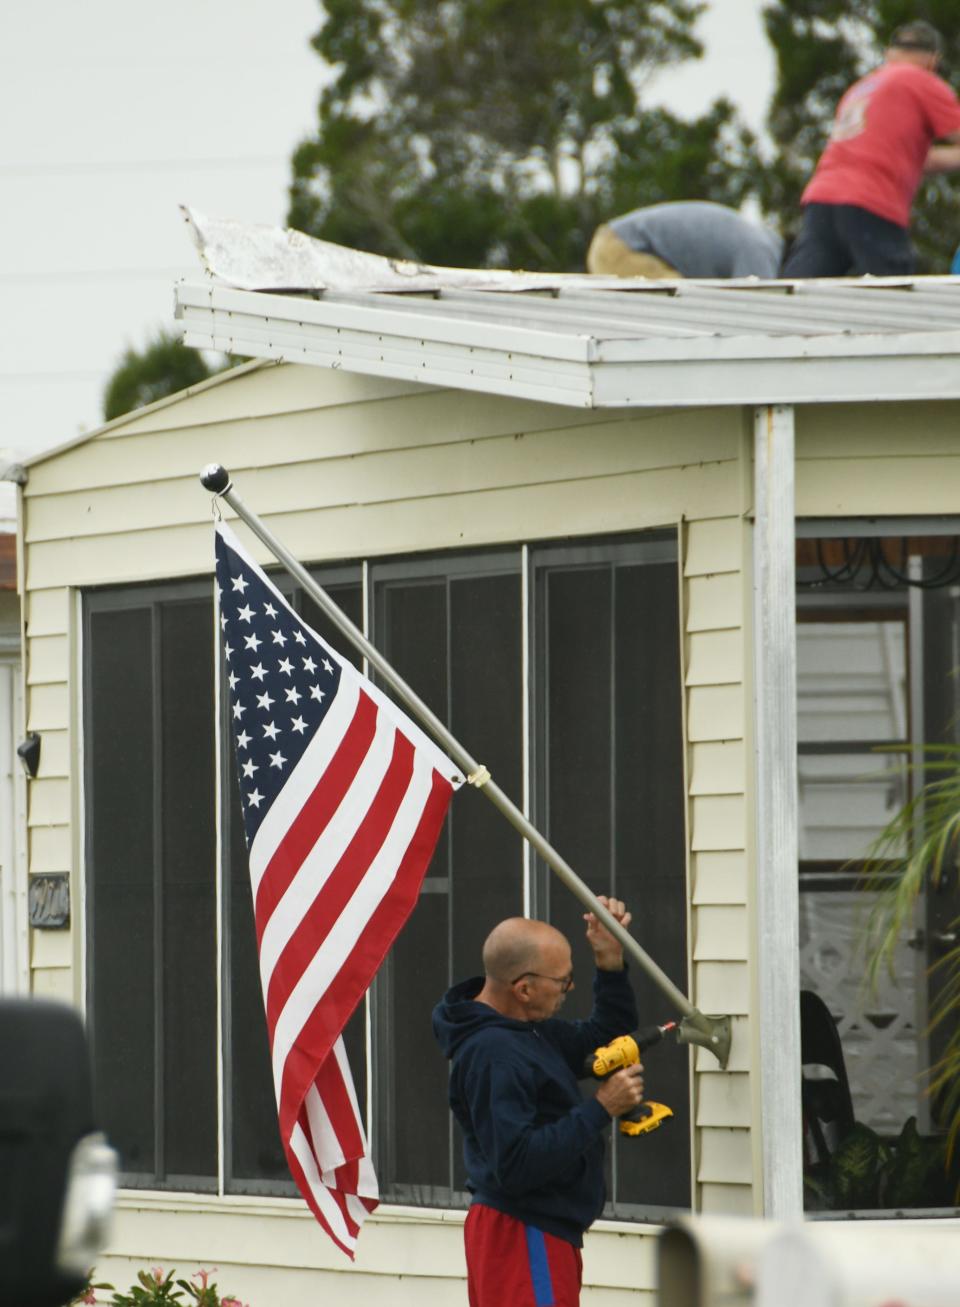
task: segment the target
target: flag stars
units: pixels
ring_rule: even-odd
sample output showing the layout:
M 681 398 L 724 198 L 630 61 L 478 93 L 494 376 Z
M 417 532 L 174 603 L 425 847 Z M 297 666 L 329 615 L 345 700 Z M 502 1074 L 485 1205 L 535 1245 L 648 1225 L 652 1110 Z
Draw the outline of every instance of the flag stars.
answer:
M 228 661 L 223 664 L 219 679 L 228 704 L 243 806 L 246 831 L 251 839 L 296 768 L 334 695 L 341 668 L 340 657 L 314 635 L 308 624 L 297 617 L 256 568 L 228 556 L 228 565 L 219 564 L 217 580 L 222 588 L 222 601 L 217 609 L 221 630 L 218 638 Z

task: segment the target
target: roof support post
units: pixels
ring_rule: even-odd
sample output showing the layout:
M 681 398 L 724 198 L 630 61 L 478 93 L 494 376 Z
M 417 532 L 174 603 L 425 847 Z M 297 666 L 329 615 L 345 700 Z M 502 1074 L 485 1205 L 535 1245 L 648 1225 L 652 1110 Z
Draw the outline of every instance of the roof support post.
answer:
M 759 1027 L 757 1038 L 764 1216 L 779 1219 L 803 1216 L 800 1025 L 799 1020 L 799 939 L 797 773 L 794 408 L 779 405 L 756 408 L 754 422 L 754 483 L 753 582 L 756 874 L 755 993 Z

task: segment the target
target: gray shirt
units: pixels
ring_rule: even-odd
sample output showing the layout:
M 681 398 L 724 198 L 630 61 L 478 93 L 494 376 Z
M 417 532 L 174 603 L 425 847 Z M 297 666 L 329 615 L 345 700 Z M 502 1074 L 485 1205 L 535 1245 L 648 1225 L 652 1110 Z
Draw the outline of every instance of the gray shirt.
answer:
M 691 201 L 664 203 L 638 209 L 610 222 L 609 227 L 633 252 L 654 254 L 686 278 L 719 278 L 753 276 L 769 279 L 777 276 L 781 260 L 783 242 L 775 233 L 744 218 L 734 210 L 711 202 Z

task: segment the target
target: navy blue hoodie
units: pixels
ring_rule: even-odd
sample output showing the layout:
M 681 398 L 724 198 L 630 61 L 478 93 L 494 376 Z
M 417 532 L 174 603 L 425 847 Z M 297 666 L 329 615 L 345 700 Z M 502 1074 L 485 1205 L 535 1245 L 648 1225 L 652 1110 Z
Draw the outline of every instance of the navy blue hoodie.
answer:
M 475 998 L 484 982 L 476 977 L 451 988 L 433 1012 L 433 1031 L 451 1066 L 449 1098 L 451 1108 L 463 1130 L 465 1163 L 473 1199 L 581 1247 L 583 1233 L 601 1213 L 605 1198 L 603 1170 L 604 1133 L 612 1118 L 593 1097 L 582 1099 L 578 1084 L 588 1052 L 636 1028 L 638 1021 L 634 995 L 625 970 L 595 972 L 594 1007 L 588 1022 L 570 1022 L 555 1017 L 538 1023 L 509 1019 Z

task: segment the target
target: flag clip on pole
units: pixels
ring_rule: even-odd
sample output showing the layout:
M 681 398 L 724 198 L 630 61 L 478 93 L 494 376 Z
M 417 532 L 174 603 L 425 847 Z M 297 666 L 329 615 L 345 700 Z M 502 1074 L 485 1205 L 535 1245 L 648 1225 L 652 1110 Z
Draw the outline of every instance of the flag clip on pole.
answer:
M 229 473 L 218 463 L 205 467 L 199 477 L 204 488 L 223 499 L 314 600 L 339 631 L 356 648 L 461 769 L 466 780 L 486 795 L 586 908 L 596 916 L 682 1015 L 677 1034 L 678 1042 L 702 1046 L 714 1054 L 724 1069 L 728 1062 L 731 1039 L 730 1016 L 709 1016 L 700 1012 L 605 907 L 552 846 L 493 781 L 488 770 L 475 760 L 306 570 L 235 493 Z

